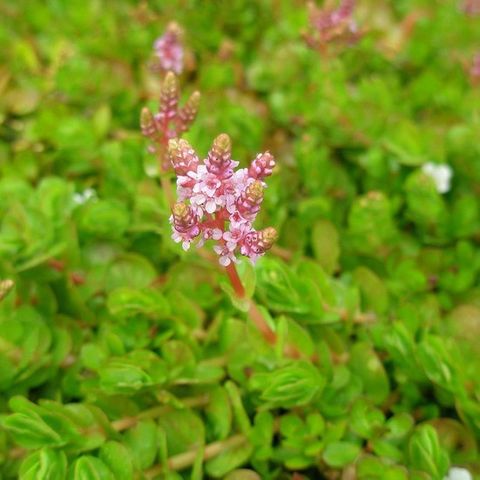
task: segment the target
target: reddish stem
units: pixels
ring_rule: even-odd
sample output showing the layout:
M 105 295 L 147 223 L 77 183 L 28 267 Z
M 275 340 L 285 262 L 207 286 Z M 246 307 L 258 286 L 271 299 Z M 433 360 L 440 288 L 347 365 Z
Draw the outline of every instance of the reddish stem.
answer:
M 277 334 L 273 331 L 265 320 L 261 312 L 253 300 L 249 299 L 249 308 L 248 313 L 251 319 L 262 335 L 263 337 L 269 344 L 274 345 L 277 341 Z M 245 289 L 238 274 L 235 264 L 230 263 L 225 269 L 236 294 L 240 299 L 246 299 L 246 294 Z M 290 355 L 298 358 L 299 355 Z
M 275 332 L 269 327 L 260 311 L 252 299 L 248 299 L 249 303 L 249 310 L 248 312 L 250 317 L 267 342 L 271 344 L 275 344 L 277 339 Z M 246 299 L 246 292 L 237 271 L 236 267 L 234 263 L 231 263 L 225 267 L 225 269 L 228 277 L 237 297 L 240 299 Z M 221 215 L 217 215 L 213 221 L 220 230 L 225 231 L 224 222 Z
M 242 299 L 245 298 L 246 293 L 240 278 L 236 269 L 235 264 L 231 263 L 225 267 L 226 272 L 233 287 L 237 296 Z

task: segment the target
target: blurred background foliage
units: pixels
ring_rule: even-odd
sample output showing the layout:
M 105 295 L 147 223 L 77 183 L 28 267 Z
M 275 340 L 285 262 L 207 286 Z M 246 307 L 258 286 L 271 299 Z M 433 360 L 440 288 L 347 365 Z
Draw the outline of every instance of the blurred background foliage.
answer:
M 354 15 L 364 34 L 359 43 L 322 54 L 307 47 L 301 35 L 309 26 L 304 1 L 284 0 L 179 1 L 25 0 L 0 3 L 0 278 L 16 282 L 0 304 L 0 478 L 45 479 L 217 478 L 238 479 L 442 479 L 453 465 L 463 466 L 479 479 L 480 399 L 480 252 L 480 89 L 469 80 L 468 65 L 480 45 L 480 18 L 465 16 L 456 0 L 360 1 Z M 235 158 L 245 165 L 257 152 L 269 149 L 277 159 L 277 169 L 270 181 L 259 223 L 273 225 L 280 231 L 279 247 L 251 269 L 244 265 L 243 275 L 281 341 L 294 343 L 305 357 L 293 360 L 265 344 L 246 316 L 229 300 L 220 269 L 202 254 L 184 253 L 170 240 L 169 209 L 159 184 L 155 159 L 148 153 L 138 125 L 141 106 L 156 106 L 161 78 L 149 69 L 153 43 L 172 19 L 185 31 L 186 63 L 180 82 L 184 97 L 197 88 L 202 94 L 199 116 L 186 138 L 204 156 L 215 136 L 224 131 L 232 137 Z M 450 190 L 443 195 L 421 165 L 444 162 L 454 171 Z

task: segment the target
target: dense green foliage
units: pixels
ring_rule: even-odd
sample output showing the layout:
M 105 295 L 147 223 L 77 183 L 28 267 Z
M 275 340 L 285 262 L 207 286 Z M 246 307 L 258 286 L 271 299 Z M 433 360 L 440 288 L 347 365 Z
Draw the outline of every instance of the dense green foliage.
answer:
M 170 1 L 26 0 L 1 3 L 0 130 L 0 279 L 12 279 L 16 284 L 0 303 L 0 479 L 50 479 L 218 478 L 237 479 L 442 479 L 452 465 L 461 465 L 480 477 L 480 286 L 480 88 L 471 86 L 465 67 L 480 44 L 480 18 L 466 18 L 455 1 L 410 0 L 361 2 L 355 14 L 365 34 L 358 44 L 323 55 L 306 47 L 300 33 L 308 26 L 304 2 L 291 0 Z M 216 135 L 225 131 L 232 137 L 235 158 L 244 164 L 267 147 L 277 160 L 258 222 L 275 226 L 280 233 L 278 248 L 252 267 L 244 261 L 239 269 L 248 289 L 277 333 L 278 345 L 266 344 L 232 293 L 220 266 L 195 251 L 185 253 L 170 239 L 169 208 L 158 178 L 157 165 L 139 131 L 139 111 L 144 104 L 155 105 L 160 77 L 147 68 L 153 42 L 172 18 L 184 27 L 188 69 L 179 78 L 184 97 L 196 88 L 203 94 L 198 118 L 186 137 L 203 156 Z M 420 167 L 427 162 L 450 164 L 453 171 L 452 190 L 442 195 Z M 304 358 L 286 358 L 282 345 L 294 344 Z M 410 34 L 403 22 L 410 14 L 416 21 Z

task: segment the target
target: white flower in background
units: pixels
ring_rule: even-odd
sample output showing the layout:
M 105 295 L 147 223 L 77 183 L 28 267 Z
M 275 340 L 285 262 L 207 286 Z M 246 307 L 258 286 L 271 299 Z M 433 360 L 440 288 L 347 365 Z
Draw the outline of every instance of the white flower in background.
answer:
M 433 179 L 437 190 L 440 194 L 446 193 L 450 190 L 451 186 L 451 181 L 453 174 L 453 170 L 449 165 L 445 164 L 439 164 L 428 162 L 422 166 L 422 172 L 428 176 Z
M 473 480 L 473 478 L 471 474 L 467 469 L 459 467 L 451 467 L 448 473 L 448 476 L 444 477 L 444 480 Z
M 95 190 L 90 188 L 88 188 L 82 192 L 78 192 L 74 193 L 73 198 L 73 202 L 77 205 L 82 205 L 89 201 L 91 199 L 96 198 L 97 194 Z

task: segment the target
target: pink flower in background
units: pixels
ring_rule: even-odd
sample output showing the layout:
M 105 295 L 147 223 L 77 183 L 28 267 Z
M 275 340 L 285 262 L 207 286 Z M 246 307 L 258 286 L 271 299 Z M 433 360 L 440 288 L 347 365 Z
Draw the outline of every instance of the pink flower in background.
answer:
M 188 141 L 172 139 L 169 143 L 169 158 L 177 176 L 177 192 L 180 202 L 174 205 L 170 220 L 173 230 L 172 238 L 177 242 L 182 242 L 185 249 L 189 248 L 191 242 L 198 238 L 198 244 L 203 245 L 205 240 L 211 239 L 217 242 L 213 249 L 219 256 L 219 263 L 226 267 L 232 263 L 237 262 L 236 253 L 241 253 L 254 261 L 271 247 L 277 238 L 277 232 L 272 227 L 256 232 L 253 225 L 262 204 L 265 184 L 262 180 L 271 174 L 275 163 L 272 155 L 268 152 L 257 155 L 249 168 L 234 170 L 239 164 L 231 158 L 231 143 L 228 135 L 222 134 L 215 139 L 206 159 L 201 163 Z
M 154 42 L 154 49 L 157 62 L 154 64 L 154 68 L 168 72 L 169 71 L 179 74 L 183 71 L 184 49 L 181 40 L 182 33 L 180 27 L 175 22 L 171 22 L 167 27 L 165 33 Z
M 355 5 L 355 0 L 342 0 L 337 8 L 331 8 L 327 7 L 319 8 L 312 2 L 308 4 L 310 27 L 310 31 L 305 37 L 308 45 L 313 48 L 320 49 L 324 49 L 329 43 L 352 43 L 358 40 L 360 36 L 357 25 L 353 17 L 353 13 Z
M 480 0 L 465 0 L 463 4 L 462 9 L 467 15 L 471 16 L 475 16 L 480 15 Z

